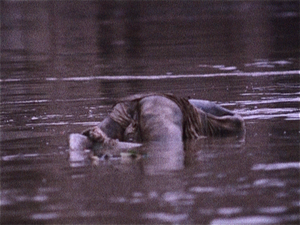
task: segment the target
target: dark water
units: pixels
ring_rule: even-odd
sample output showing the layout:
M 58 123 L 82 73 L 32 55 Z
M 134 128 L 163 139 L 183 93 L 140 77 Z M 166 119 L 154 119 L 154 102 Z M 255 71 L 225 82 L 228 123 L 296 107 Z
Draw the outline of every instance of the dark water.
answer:
M 23 1 L 1 1 L 1 203 L 1 224 L 65 223 L 140 223 L 263 224 L 298 224 L 300 203 L 299 160 L 299 102 L 300 98 L 299 79 L 299 1 L 256 2 L 186 1 L 112 2 Z M 178 154 L 174 153 L 178 146 L 173 146 L 174 151 L 166 151 L 170 146 L 158 148 L 145 147 L 148 152 L 148 158 L 128 163 L 117 159 L 109 161 L 100 161 L 96 168 L 89 163 L 69 164 L 67 138 L 69 133 L 79 132 L 103 119 L 109 111 L 116 98 L 132 94 L 152 91 L 173 93 L 180 96 L 211 100 L 239 113 L 245 118 L 247 131 L 244 138 L 208 138 L 186 143 L 193 150 Z

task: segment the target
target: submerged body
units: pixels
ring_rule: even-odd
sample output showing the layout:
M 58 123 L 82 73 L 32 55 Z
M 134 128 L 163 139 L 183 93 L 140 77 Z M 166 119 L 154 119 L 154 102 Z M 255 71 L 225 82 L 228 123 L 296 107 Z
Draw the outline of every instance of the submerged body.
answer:
M 196 139 L 203 136 L 221 136 L 236 135 L 244 132 L 244 121 L 240 116 L 218 105 L 208 101 L 192 99 L 178 98 L 170 94 L 144 94 L 127 97 L 114 106 L 112 112 L 97 126 L 87 129 L 82 134 L 88 139 L 82 138 L 86 143 L 87 147 L 98 145 L 100 144 L 105 147 L 110 149 L 119 148 L 128 148 L 132 142 L 132 147 L 139 146 L 137 143 L 153 142 L 181 142 L 188 139 Z

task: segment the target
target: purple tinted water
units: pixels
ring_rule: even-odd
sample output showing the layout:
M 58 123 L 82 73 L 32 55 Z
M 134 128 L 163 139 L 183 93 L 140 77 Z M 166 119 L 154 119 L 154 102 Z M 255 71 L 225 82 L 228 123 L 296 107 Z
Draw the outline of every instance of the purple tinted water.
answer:
M 295 223 L 299 222 L 299 61 L 299 2 L 182 2 L 92 2 L 36 1 L 32 2 L 4 1 L 0 3 L 2 8 L 1 29 L 1 223 L 73 223 L 195 223 L 228 224 Z M 144 92 L 169 92 L 177 95 L 214 101 L 242 115 L 246 122 L 246 135 L 242 138 L 208 138 L 186 143 L 192 150 L 180 155 L 166 149 L 146 147 L 149 157 L 140 161 L 126 163 L 117 158 L 111 161 L 100 161 L 97 167 L 87 163 L 73 165 L 68 162 L 67 139 L 69 133 L 78 132 L 101 121 L 107 114 L 117 98 Z

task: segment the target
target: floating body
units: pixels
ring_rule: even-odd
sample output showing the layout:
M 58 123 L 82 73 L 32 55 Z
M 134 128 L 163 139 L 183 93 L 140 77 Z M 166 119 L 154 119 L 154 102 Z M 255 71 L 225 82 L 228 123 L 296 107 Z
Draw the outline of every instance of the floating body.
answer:
M 128 97 L 120 100 L 113 108 L 112 112 L 101 122 L 97 126 L 87 129 L 80 136 L 72 134 L 69 140 L 71 149 L 93 148 L 104 149 L 122 149 L 140 146 L 140 143 L 153 142 L 181 142 L 190 139 L 195 139 L 206 136 L 224 136 L 237 135 L 244 132 L 244 120 L 240 116 L 229 110 L 209 101 L 192 99 L 180 98 L 170 94 L 142 94 Z

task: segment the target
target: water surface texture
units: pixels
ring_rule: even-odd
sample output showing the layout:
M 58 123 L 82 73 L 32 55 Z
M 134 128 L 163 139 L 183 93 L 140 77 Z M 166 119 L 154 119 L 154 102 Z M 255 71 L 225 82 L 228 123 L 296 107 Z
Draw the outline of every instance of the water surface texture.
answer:
M 300 203 L 299 160 L 299 102 L 300 98 L 299 79 L 299 1 L 293 1 L 224 1 L 116 1 L 30 1 L 1 1 L 1 203 L 1 224 L 66 224 L 83 223 L 104 224 L 136 223 L 151 224 L 155 223 L 172 224 L 298 224 Z M 118 158 L 108 161 L 100 160 L 98 167 L 87 162 L 74 164 L 69 163 L 67 138 L 70 133 L 79 132 L 101 121 L 109 112 L 116 99 L 127 95 L 147 92 L 167 92 L 180 96 L 210 100 L 241 114 L 246 121 L 246 135 L 239 138 L 206 138 L 185 143 L 186 152 L 177 151 L 183 146 L 144 146 L 147 157 L 135 162 L 125 162 Z

